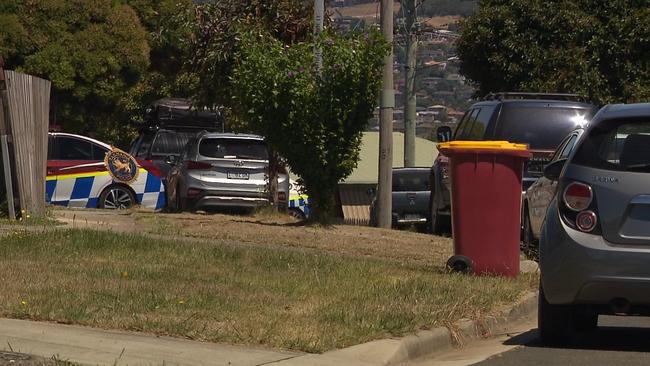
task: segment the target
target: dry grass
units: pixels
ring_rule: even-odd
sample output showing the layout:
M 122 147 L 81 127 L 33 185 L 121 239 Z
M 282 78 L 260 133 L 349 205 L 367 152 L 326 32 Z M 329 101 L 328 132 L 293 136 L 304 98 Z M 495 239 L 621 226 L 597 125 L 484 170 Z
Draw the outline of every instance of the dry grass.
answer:
M 160 232 L 196 230 L 207 239 L 181 242 L 133 234 L 83 230 L 58 230 L 41 233 L 15 233 L 3 238 L 0 247 L 0 316 L 72 323 L 98 327 L 134 330 L 218 342 L 249 344 L 316 352 L 347 346 L 391 335 L 397 336 L 422 328 L 445 324 L 463 317 L 476 318 L 517 299 L 534 284 L 534 279 L 526 276 L 515 279 L 464 276 L 445 273 L 440 263 L 450 248 L 438 248 L 434 239 L 413 240 L 422 234 L 378 232 L 369 228 L 338 227 L 327 229 L 270 224 L 260 219 L 242 217 L 228 220 L 221 215 L 207 216 L 195 226 L 183 221 L 186 215 L 145 216 L 144 221 L 151 220 L 150 225 L 159 224 Z M 238 240 L 247 240 L 254 245 L 228 245 Z M 177 218 L 180 226 L 157 222 Z M 226 241 L 207 238 L 230 233 Z
M 318 252 L 355 257 L 365 257 L 388 260 L 406 264 L 415 264 L 441 268 L 453 253 L 453 241 L 449 238 L 407 231 L 389 230 L 360 226 L 336 225 L 329 227 L 305 226 L 286 215 L 270 215 L 266 213 L 252 217 L 246 216 L 234 216 L 218 214 L 209 215 L 181 214 L 152 214 L 141 212 L 132 214 L 140 229 L 153 234 L 170 235 L 214 240 L 229 243 L 268 247 L 276 247 L 317 250 Z

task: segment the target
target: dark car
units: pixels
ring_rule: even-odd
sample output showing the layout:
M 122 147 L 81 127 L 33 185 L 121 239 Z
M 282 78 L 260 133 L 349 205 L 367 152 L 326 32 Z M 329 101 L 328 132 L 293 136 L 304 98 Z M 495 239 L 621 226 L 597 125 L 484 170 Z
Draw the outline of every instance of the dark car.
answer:
M 419 228 L 426 228 L 428 221 L 428 208 L 430 200 L 429 174 L 430 168 L 420 168 L 394 168 L 392 171 L 392 226 L 396 228 L 405 226 L 414 225 Z M 371 205 L 371 222 L 372 226 L 376 226 L 376 202 L 374 199 Z
M 548 207 L 556 192 L 558 182 L 542 176 L 531 185 L 525 192 L 523 196 L 522 209 L 522 251 L 532 258 L 537 258 L 538 252 L 538 241 L 540 236 L 542 224 Z M 559 160 L 563 160 L 567 159 L 577 142 L 584 132 L 584 128 L 578 128 L 567 136 L 561 143 L 549 163 L 552 164 Z
M 132 143 L 129 153 L 139 159 L 149 161 L 159 169 L 165 178 L 169 172 L 175 159 L 179 157 L 183 149 L 189 140 L 199 132 L 204 131 L 210 131 L 219 132 L 223 130 L 223 119 L 218 111 L 196 109 L 187 99 L 173 98 L 164 98 L 153 103 L 147 107 L 145 121 L 140 127 L 140 134 Z
M 472 105 L 460 121 L 452 138 L 450 127 L 440 127 L 437 132 L 439 141 L 458 140 L 505 140 L 511 142 L 528 144 L 533 153 L 533 159 L 525 165 L 523 175 L 523 190 L 527 189 L 535 180 L 542 176 L 543 167 L 548 163 L 562 139 L 578 126 L 584 125 L 595 113 L 596 107 L 584 98 L 573 94 L 509 93 L 490 94 L 483 100 Z M 430 230 L 436 234 L 450 230 L 451 224 L 450 184 L 448 174 L 448 158 L 440 154 L 436 159 L 430 173 L 432 192 L 430 206 Z
M 588 332 L 597 329 L 599 315 L 650 316 L 650 188 L 650 103 L 643 104 L 609 105 L 602 108 L 590 123 L 570 155 L 565 159 L 559 159 L 545 168 L 544 175 L 557 183 L 556 193 L 548 208 L 540 236 L 540 274 L 538 323 L 542 344 L 561 344 L 572 341 L 576 332 Z

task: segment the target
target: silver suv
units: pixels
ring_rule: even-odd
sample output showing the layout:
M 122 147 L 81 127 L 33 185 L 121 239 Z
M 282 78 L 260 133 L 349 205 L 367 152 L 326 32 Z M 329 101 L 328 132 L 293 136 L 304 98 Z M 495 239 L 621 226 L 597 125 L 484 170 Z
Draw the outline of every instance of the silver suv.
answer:
M 269 154 L 266 144 L 261 136 L 245 134 L 223 133 L 211 133 L 203 131 L 188 142 L 179 159 L 172 168 L 168 176 L 168 200 L 172 210 L 202 210 L 208 208 L 252 208 L 269 204 L 268 181 Z M 278 203 L 286 208 L 289 189 L 289 183 L 286 171 L 278 171 Z
M 553 162 L 546 167 L 544 173 L 547 178 L 558 181 L 556 194 L 548 209 L 540 237 L 540 257 L 541 277 L 538 319 L 542 342 L 549 344 L 561 344 L 571 340 L 571 335 L 577 330 L 591 330 L 597 327 L 598 314 L 631 315 L 650 315 L 650 104 L 606 105 L 596 115 L 568 158 Z

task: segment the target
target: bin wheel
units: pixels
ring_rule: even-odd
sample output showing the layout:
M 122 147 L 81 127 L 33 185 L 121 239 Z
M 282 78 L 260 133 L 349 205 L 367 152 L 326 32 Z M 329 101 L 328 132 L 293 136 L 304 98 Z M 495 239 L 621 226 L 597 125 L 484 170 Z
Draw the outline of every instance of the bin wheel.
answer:
M 468 257 L 460 255 L 455 255 L 450 258 L 447 262 L 447 267 L 451 270 L 455 272 L 464 273 L 472 273 L 474 268 L 473 261 Z

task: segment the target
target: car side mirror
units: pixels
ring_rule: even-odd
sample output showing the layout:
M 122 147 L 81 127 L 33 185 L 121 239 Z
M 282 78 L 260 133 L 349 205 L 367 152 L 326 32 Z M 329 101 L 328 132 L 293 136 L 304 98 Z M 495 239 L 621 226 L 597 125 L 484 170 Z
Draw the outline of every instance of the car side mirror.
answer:
M 176 164 L 178 160 L 177 156 L 173 155 L 169 155 L 165 157 L 165 163 L 172 165 L 174 165 Z
M 450 127 L 448 126 L 441 126 L 437 128 L 436 133 L 436 138 L 438 142 L 446 142 L 451 140 L 452 131 Z
M 553 162 L 547 165 L 544 169 L 544 177 L 552 181 L 557 181 L 565 164 L 567 159 L 561 159 Z

